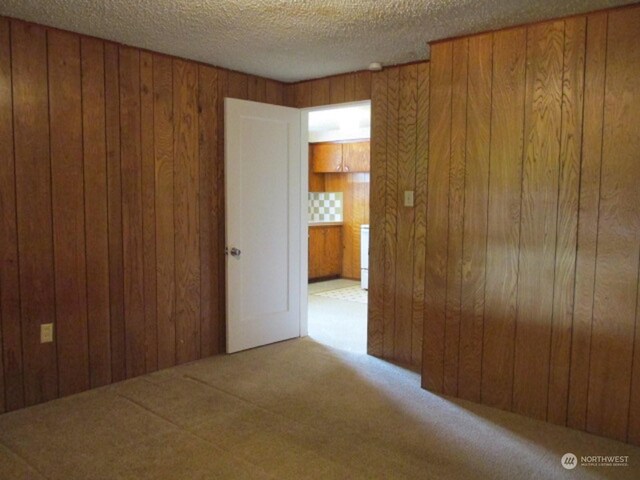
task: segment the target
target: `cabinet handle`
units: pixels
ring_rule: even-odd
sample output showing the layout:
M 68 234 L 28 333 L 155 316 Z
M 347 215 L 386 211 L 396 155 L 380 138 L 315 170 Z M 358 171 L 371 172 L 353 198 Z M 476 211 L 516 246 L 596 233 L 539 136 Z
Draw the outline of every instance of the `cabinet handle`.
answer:
M 344 171 L 349 172 L 349 167 L 345 165 L 344 167 Z

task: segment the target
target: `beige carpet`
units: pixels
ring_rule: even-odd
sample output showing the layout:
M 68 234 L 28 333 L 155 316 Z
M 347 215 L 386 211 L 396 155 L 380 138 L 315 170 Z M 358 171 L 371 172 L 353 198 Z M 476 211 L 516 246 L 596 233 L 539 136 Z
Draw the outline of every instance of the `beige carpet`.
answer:
M 360 283 L 352 280 L 339 279 L 310 284 L 308 300 L 308 332 L 310 337 L 319 343 L 335 348 L 357 353 L 366 353 L 367 337 L 367 304 L 336 297 L 331 293 L 346 290 L 360 289 Z
M 237 354 L 211 358 L 45 404 L 0 416 L 0 479 L 187 479 L 242 478 L 308 479 L 405 478 L 409 479 L 640 478 L 640 448 L 461 401 L 435 396 L 419 388 L 419 375 L 371 357 L 328 348 L 308 338 L 285 342 Z M 629 455 L 630 467 L 615 468 L 577 468 L 569 472 L 560 466 L 560 456 L 568 451 L 579 455 Z

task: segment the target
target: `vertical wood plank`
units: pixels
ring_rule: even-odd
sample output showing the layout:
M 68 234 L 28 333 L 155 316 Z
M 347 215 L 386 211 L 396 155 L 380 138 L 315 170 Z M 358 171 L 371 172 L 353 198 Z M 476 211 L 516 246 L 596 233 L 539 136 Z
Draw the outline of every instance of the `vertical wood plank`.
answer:
M 22 338 L 20 312 L 20 302 L 17 239 L 14 143 L 11 58 L 10 23 L 7 18 L 0 18 L 0 316 L 0 348 L 3 352 L 0 361 L 0 412 L 24 407 L 22 345 Z
M 354 239 L 354 207 L 355 202 L 353 189 L 350 184 L 351 180 L 351 174 L 330 174 L 327 180 L 327 185 L 328 191 L 339 192 L 343 192 L 343 217 L 342 248 L 342 277 L 355 279 L 356 277 L 353 267 L 353 258 L 355 253 L 351 247 Z M 330 182 L 330 180 L 335 180 L 338 182 Z M 331 184 L 336 185 L 332 188 Z
M 460 329 L 460 349 L 458 393 L 460 397 L 473 401 L 481 401 L 482 350 L 484 315 L 484 304 L 487 232 L 491 115 L 492 61 L 492 34 L 470 37 L 469 43 L 466 156 L 463 249 L 462 281 Z
M 218 240 L 217 225 L 224 220 L 218 210 L 216 181 L 217 177 L 217 134 L 218 130 L 217 105 L 217 72 L 215 68 L 200 66 L 198 71 L 199 135 L 200 187 L 200 245 L 201 297 L 200 316 L 201 342 L 200 353 L 202 357 L 219 353 L 219 299 L 218 295 L 220 278 L 218 274 L 218 255 L 223 249 Z
M 266 102 L 271 104 L 280 105 L 285 105 L 284 92 L 284 85 L 278 81 L 268 79 L 266 82 Z
M 311 106 L 311 93 L 310 82 L 302 82 L 294 85 L 294 99 L 293 97 L 294 104 L 293 106 L 297 108 L 305 108 Z
M 562 87 L 562 120 L 560 144 L 560 162 L 556 250 L 555 255 L 555 272 L 552 333 L 549 372 L 549 386 L 547 420 L 562 425 L 566 424 L 569 382 L 571 338 L 575 276 L 576 247 L 578 216 L 580 167 L 582 138 L 586 17 L 577 17 L 565 21 L 563 82 Z
M 425 256 L 426 242 L 427 177 L 428 167 L 428 143 L 429 139 L 428 132 L 429 110 L 429 64 L 425 62 L 417 65 L 417 108 L 416 131 L 416 159 L 414 241 L 413 292 L 412 305 L 411 364 L 420 366 L 422 359 L 422 350 L 424 307 Z
M 251 75 L 249 75 L 247 82 L 247 99 L 252 101 L 265 103 L 266 99 L 266 81 L 264 78 Z
M 354 84 L 353 95 L 350 101 L 356 101 L 367 100 L 371 98 L 371 71 L 360 71 L 353 74 L 354 80 Z
M 386 194 L 385 219 L 385 259 L 383 295 L 384 308 L 383 353 L 384 358 L 394 358 L 394 339 L 396 312 L 395 292 L 396 276 L 397 229 L 398 193 L 398 143 L 400 71 L 399 67 L 392 67 L 387 74 L 387 114 L 386 169 L 385 190 Z
M 513 382 L 513 367 L 518 268 L 519 233 L 525 84 L 526 29 L 514 29 L 493 33 L 492 99 L 490 153 L 489 204 L 485 298 L 485 309 L 482 376 L 482 401 L 489 405 L 505 409 L 511 409 Z
M 116 382 L 122 380 L 126 377 L 125 332 L 124 315 L 124 281 L 123 256 L 122 201 L 121 155 L 120 148 L 120 111 L 119 60 L 118 47 L 113 44 L 105 43 L 105 91 L 106 121 L 107 174 L 109 270 L 110 312 L 111 344 L 111 362 L 112 380 Z
M 86 229 L 87 293 L 90 381 L 91 388 L 111 383 L 110 307 L 109 302 L 109 264 L 106 151 L 105 124 L 105 88 L 104 45 L 102 41 L 82 36 L 81 41 L 82 94 L 82 119 L 84 166 L 84 185 Z
M 174 84 L 174 150 L 175 154 L 174 173 L 175 182 L 174 199 L 176 296 L 176 363 L 184 363 L 198 358 L 200 349 L 200 288 L 199 241 L 199 208 L 198 201 L 199 187 L 198 128 L 197 107 L 198 79 L 197 68 L 194 64 L 179 60 L 173 60 Z M 230 78 L 237 78 L 232 83 L 235 89 L 241 84 L 238 75 L 231 71 Z
M 562 97 L 564 22 L 560 21 L 532 26 L 527 29 L 527 54 L 525 120 L 525 150 L 523 162 L 519 269 L 514 377 L 513 408 L 517 412 L 540 419 L 546 419 L 548 394 L 551 329 L 555 259 L 560 143 L 560 133 L 562 118 Z
M 229 97 L 241 99 L 248 99 L 248 76 L 242 73 L 233 71 L 228 71 L 228 90 L 227 92 Z
M 449 172 L 451 143 L 452 55 L 452 44 L 448 42 L 432 46 L 430 68 L 429 162 L 428 167 L 426 256 L 425 277 L 425 313 L 423 341 L 422 386 L 434 392 L 442 392 L 444 387 L 445 313 L 446 302 L 448 222 L 449 218 L 446 213 L 449 203 Z
M 145 332 L 143 230 L 141 135 L 140 59 L 140 51 L 120 46 L 119 57 L 120 92 L 122 213 L 124 284 L 125 339 L 126 349 L 126 374 L 128 378 L 145 373 Z
M 588 16 L 587 27 L 584 91 L 584 113 L 582 143 L 582 160 L 580 179 L 578 238 L 576 266 L 575 296 L 571 345 L 571 360 L 567 426 L 575 428 L 586 429 L 586 421 L 593 306 L 599 206 L 604 98 L 607 26 L 607 13 Z
M 46 30 L 40 27 L 11 20 L 11 48 L 14 113 L 14 144 L 16 183 L 18 248 L 20 254 L 19 270 L 20 282 L 25 404 L 30 405 L 55 398 L 58 394 L 57 360 L 55 338 L 53 343 L 40 344 L 40 324 L 55 322 L 55 299 L 53 259 L 50 150 L 49 145 L 49 111 L 48 98 Z
M 394 359 L 407 364 L 411 362 L 412 308 L 413 284 L 414 240 L 414 232 L 415 208 L 405 207 L 403 201 L 404 191 L 415 191 L 416 120 L 417 116 L 417 66 L 413 64 L 400 68 L 398 122 L 397 179 L 397 204 L 399 208 L 397 212 L 397 243 L 399 247 L 396 251 L 395 311 L 394 350 Z
M 447 262 L 447 274 L 444 368 L 444 394 L 458 395 L 458 379 L 461 309 L 462 270 L 463 250 L 465 191 L 467 102 L 468 52 L 468 39 L 463 38 L 454 41 L 452 45 L 451 110 L 449 182 L 449 224 Z
M 311 106 L 318 106 L 327 105 L 331 103 L 330 82 L 330 78 L 322 78 L 311 82 Z
M 226 257 L 224 253 L 224 249 L 226 240 L 225 223 L 225 203 L 224 184 L 225 180 L 224 161 L 224 99 L 227 95 L 228 89 L 228 78 L 227 71 L 219 69 L 217 85 L 218 90 L 218 107 L 217 114 L 218 122 L 217 149 L 218 153 L 217 158 L 217 178 L 215 179 L 217 204 L 217 210 L 219 214 L 219 223 L 217 227 L 218 237 L 218 243 L 221 247 L 217 257 L 218 261 L 218 277 L 221 279 L 226 279 Z M 220 340 L 219 347 L 220 352 L 226 352 L 226 281 L 219 281 L 219 311 L 218 315 L 220 320 L 218 336 Z M 291 87 L 286 91 L 294 91 Z
M 59 392 L 63 396 L 89 389 L 89 362 L 88 343 L 85 227 L 83 159 L 80 41 L 77 35 L 51 29 L 48 33 L 49 109 L 50 127 L 50 146 L 52 195 L 56 325 Z
M 630 389 L 638 273 L 638 257 L 640 245 L 640 218 L 637 207 L 640 203 L 640 165 L 637 154 L 640 150 L 640 98 L 637 94 L 637 79 L 640 74 L 640 51 L 637 47 L 637 33 L 640 29 L 640 9 L 613 11 L 609 13 L 608 24 L 601 187 L 596 268 L 593 331 L 589 383 L 587 425 L 588 431 L 623 441 L 627 439 Z
M 338 75 L 336 76 L 330 77 L 330 104 L 336 104 L 345 102 L 345 75 Z M 373 83 L 375 80 L 375 74 L 372 80 Z
M 154 136 L 153 59 L 152 53 L 141 51 L 140 56 L 140 85 L 141 119 L 140 141 L 141 145 L 141 163 L 142 214 L 143 234 L 143 278 L 144 282 L 145 366 L 146 373 L 158 370 L 157 308 L 156 246 L 155 179 Z
M 162 369 L 175 365 L 176 361 L 175 298 L 175 253 L 174 204 L 174 153 L 173 130 L 173 71 L 171 58 L 154 54 L 153 62 L 154 116 L 155 203 L 156 219 L 157 326 L 158 336 L 158 367 Z
M 383 71 L 373 75 L 371 115 L 371 171 L 370 224 L 368 314 L 367 352 L 371 355 L 383 356 L 384 300 L 385 256 L 385 209 L 386 187 L 386 151 L 387 129 L 387 72 Z M 334 96 L 334 83 L 332 80 L 332 100 L 338 98 Z M 341 85 L 344 89 L 344 80 Z

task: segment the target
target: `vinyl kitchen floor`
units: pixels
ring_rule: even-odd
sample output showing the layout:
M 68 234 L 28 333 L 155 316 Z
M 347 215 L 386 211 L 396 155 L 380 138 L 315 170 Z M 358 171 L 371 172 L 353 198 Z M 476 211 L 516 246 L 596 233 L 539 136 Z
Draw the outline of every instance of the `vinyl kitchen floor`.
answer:
M 335 348 L 356 353 L 366 354 L 367 316 L 367 304 L 359 301 L 356 295 L 342 295 L 348 288 L 352 294 L 354 289 L 359 289 L 360 283 L 352 280 L 339 279 L 309 284 L 309 336 L 319 343 Z

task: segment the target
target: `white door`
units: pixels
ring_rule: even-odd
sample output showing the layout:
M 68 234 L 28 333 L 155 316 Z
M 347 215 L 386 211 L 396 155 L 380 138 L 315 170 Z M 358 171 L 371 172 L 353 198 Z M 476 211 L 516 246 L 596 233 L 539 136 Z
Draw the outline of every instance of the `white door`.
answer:
M 227 277 L 227 352 L 234 352 L 300 336 L 301 330 L 301 286 L 302 222 L 302 205 L 301 112 L 296 109 L 233 99 L 225 99 L 225 154 Z

